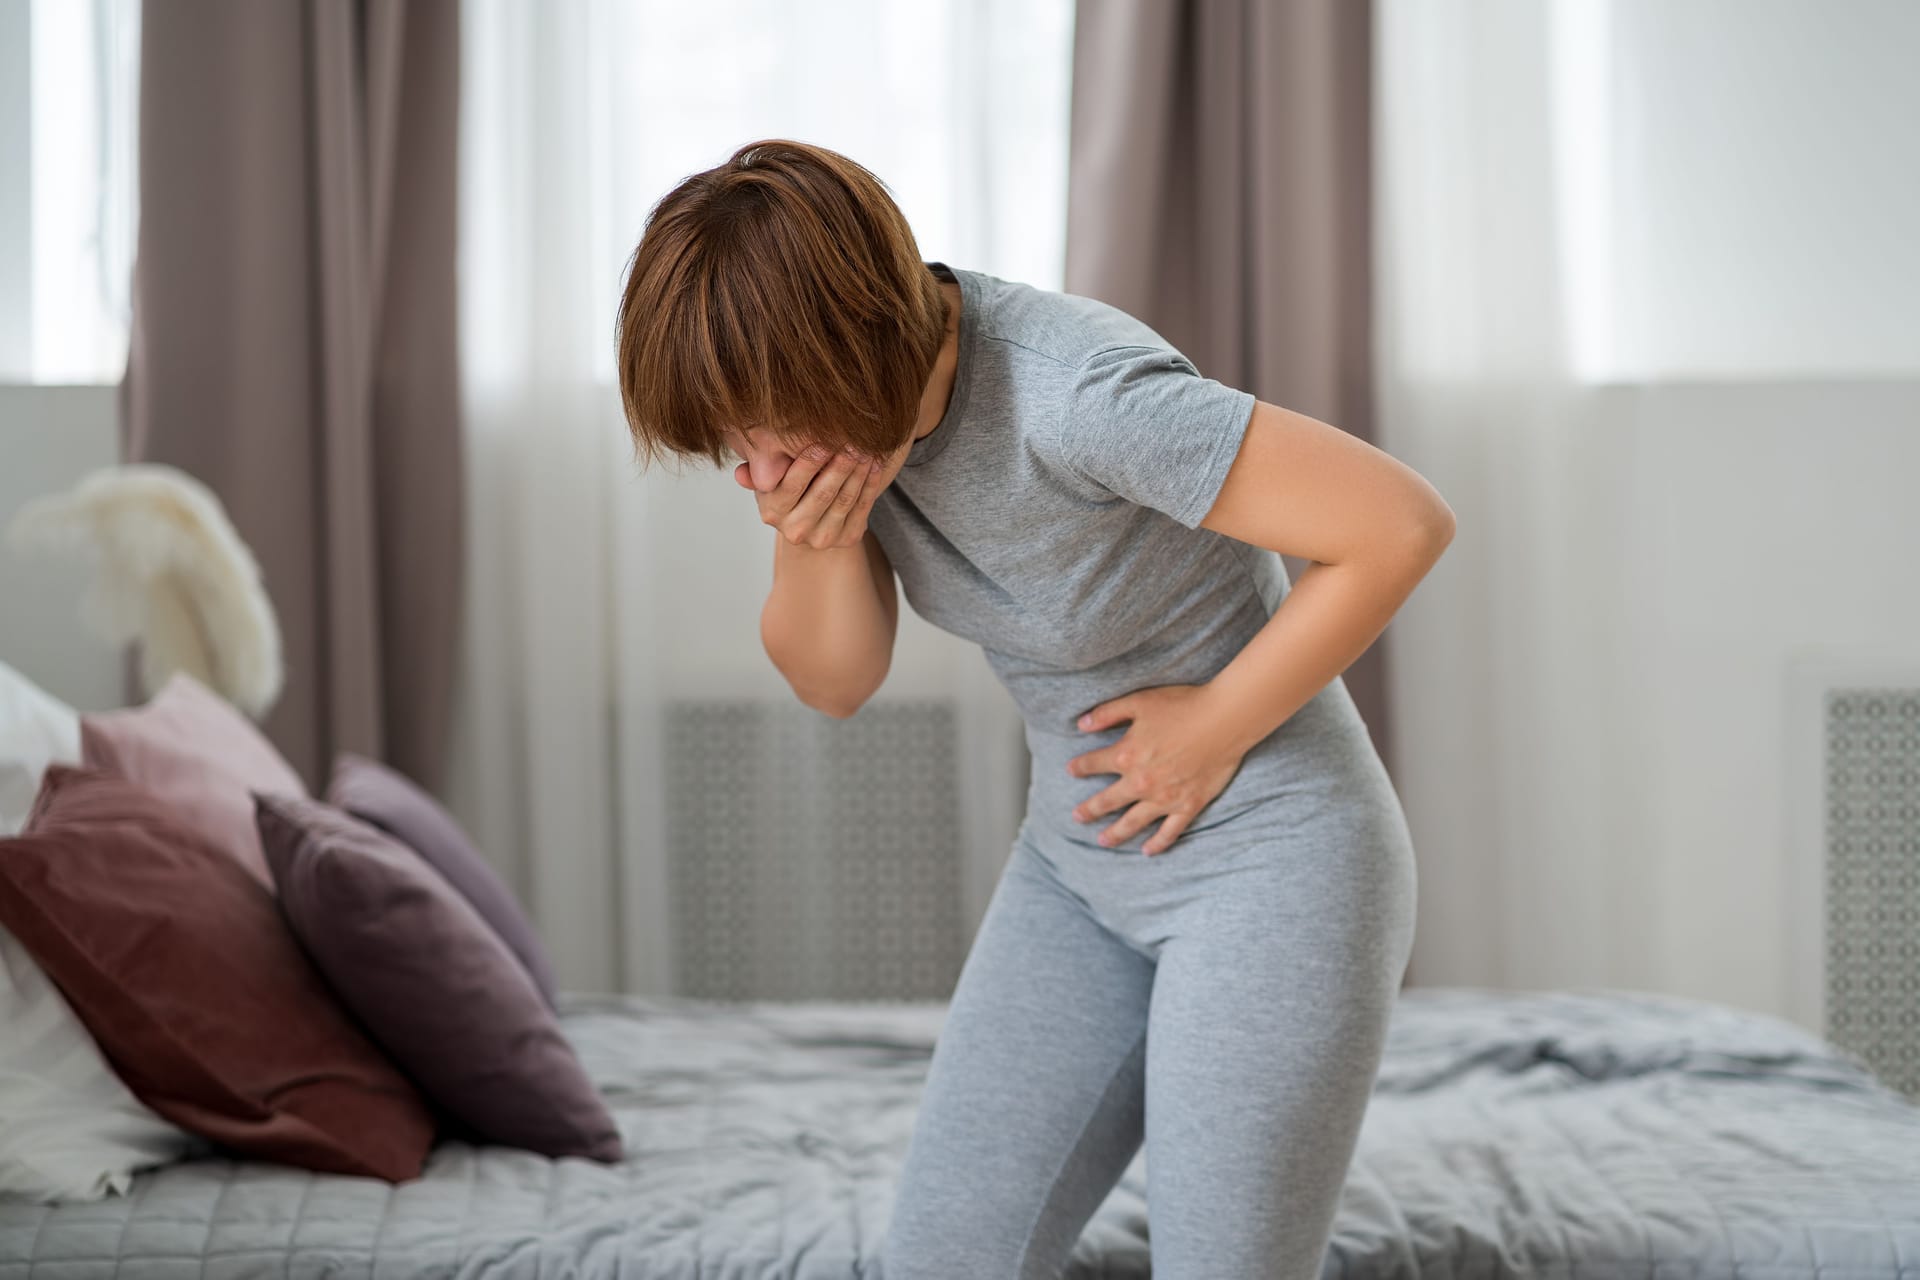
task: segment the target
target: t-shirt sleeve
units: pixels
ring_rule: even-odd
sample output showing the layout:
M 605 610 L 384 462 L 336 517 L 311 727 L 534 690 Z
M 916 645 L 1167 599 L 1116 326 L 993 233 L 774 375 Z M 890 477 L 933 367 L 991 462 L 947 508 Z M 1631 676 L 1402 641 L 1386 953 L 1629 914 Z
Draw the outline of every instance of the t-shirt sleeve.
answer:
M 1256 399 L 1253 394 L 1200 375 L 1188 357 L 1169 347 L 1121 346 L 1096 351 L 1080 364 L 1062 417 L 1061 448 L 1066 465 L 1082 479 L 1121 498 L 1164 512 L 1187 528 L 1197 528 L 1209 512 L 1241 445 Z

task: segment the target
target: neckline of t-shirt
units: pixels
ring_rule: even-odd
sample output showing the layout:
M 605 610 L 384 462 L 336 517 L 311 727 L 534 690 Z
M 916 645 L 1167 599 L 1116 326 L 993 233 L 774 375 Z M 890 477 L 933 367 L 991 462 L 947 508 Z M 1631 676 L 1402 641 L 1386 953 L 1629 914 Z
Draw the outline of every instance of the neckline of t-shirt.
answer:
M 943 262 L 927 261 L 929 269 L 942 268 L 951 274 L 962 295 L 956 343 L 956 365 L 953 385 L 945 412 L 933 431 L 913 442 L 903 467 L 919 466 L 934 459 L 942 452 L 955 434 L 969 394 L 973 362 L 971 352 L 977 317 L 978 291 L 971 272 Z

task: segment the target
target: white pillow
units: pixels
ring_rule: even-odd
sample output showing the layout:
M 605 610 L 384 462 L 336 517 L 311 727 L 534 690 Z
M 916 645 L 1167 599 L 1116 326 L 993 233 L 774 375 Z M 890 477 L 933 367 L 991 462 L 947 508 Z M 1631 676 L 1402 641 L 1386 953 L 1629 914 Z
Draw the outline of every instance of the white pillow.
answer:
M 0 928 L 0 1197 L 18 1197 L 36 1201 L 93 1200 L 128 1190 L 134 1171 L 203 1152 L 208 1144 L 164 1120 L 139 1101 L 106 1063 L 97 1045 L 64 998 L 16 938 Z
M 51 762 L 77 763 L 80 759 L 80 726 L 78 713 L 32 683 L 13 668 L 0 661 L 0 837 L 16 834 L 25 823 L 46 766 Z
M 0 1195 L 42 1201 L 95 1199 L 128 1189 L 133 1171 L 205 1151 L 207 1143 L 167 1122 L 140 1102 L 108 1065 L 95 1041 L 62 995 L 19 941 L 0 927 Z M 0 662 L 0 838 L 15 834 L 26 818 L 47 763 L 79 761 L 79 714 Z

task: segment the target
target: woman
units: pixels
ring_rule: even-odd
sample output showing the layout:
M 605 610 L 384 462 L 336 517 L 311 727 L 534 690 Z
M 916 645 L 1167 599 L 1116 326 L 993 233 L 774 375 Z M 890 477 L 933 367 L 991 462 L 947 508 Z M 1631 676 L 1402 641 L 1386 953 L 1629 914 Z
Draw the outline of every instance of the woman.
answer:
M 1208 379 L 1145 324 L 1104 303 L 920 259 L 912 232 L 878 179 L 844 156 L 795 141 L 761 140 L 681 184 L 657 204 L 629 267 L 618 325 L 619 382 L 638 453 L 729 460 L 777 538 L 762 644 L 802 701 L 832 716 L 851 716 L 884 681 L 896 628 L 895 578 L 927 621 L 978 643 L 1022 712 L 1033 763 L 1026 816 L 963 966 L 932 1059 L 881 1254 L 887 1280 L 1010 1280 L 1061 1275 L 1079 1234 L 1144 1142 L 1153 1274 L 1160 1280 L 1262 1280 L 1317 1277 L 1412 942 L 1416 877 L 1403 811 L 1339 674 L 1373 641 L 1451 539 L 1453 513 L 1421 477 L 1353 436 Z M 1280 550 L 1315 561 L 1289 589 Z

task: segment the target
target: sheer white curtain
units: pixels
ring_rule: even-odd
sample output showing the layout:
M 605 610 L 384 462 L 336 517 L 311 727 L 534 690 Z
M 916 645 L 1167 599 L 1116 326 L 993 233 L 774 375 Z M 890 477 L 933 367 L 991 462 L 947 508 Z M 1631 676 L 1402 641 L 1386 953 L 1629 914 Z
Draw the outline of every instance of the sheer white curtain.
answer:
M 1911 648 L 1907 553 L 1920 527 L 1890 474 L 1911 473 L 1912 425 L 1891 420 L 1920 371 L 1920 250 L 1908 229 L 1920 215 L 1920 169 L 1886 160 L 1914 153 L 1910 124 L 1920 96 L 1898 53 L 1920 38 L 1920 11 L 1893 0 L 1824 7 L 1730 0 L 1381 0 L 1376 27 L 1377 367 L 1383 445 L 1434 481 L 1459 514 L 1456 542 L 1394 622 L 1395 776 L 1420 845 L 1422 898 L 1413 980 L 1533 987 L 1596 984 L 1675 990 L 1783 1012 L 1791 984 L 1780 922 L 1795 908 L 1782 800 L 1787 661 L 1797 645 Z
M 1496 0 L 1483 5 L 1385 2 L 1377 31 L 1377 352 L 1383 446 L 1429 477 L 1458 514 L 1456 542 L 1397 617 L 1391 694 L 1400 726 L 1395 778 L 1419 835 L 1423 899 L 1412 967 L 1417 982 L 1549 985 L 1637 979 L 1635 946 L 1617 925 L 1651 908 L 1649 880 L 1637 875 L 1631 807 L 1618 801 L 1634 787 L 1620 680 L 1631 678 L 1608 653 L 1619 620 L 1609 593 L 1617 580 L 1619 504 L 1605 500 L 1623 460 L 1595 437 L 1596 391 L 1575 378 L 1568 320 L 1569 275 L 1560 225 L 1561 121 L 1555 118 L 1554 6 Z
M 667 852 L 662 718 L 669 696 L 793 697 L 759 648 L 757 622 L 771 574 L 772 535 L 728 474 L 697 468 L 641 474 L 630 459 L 613 373 L 613 322 L 622 269 L 652 204 L 680 179 L 760 136 L 797 137 L 847 153 L 886 180 L 916 231 L 923 256 L 1057 289 L 1063 260 L 1070 0 L 772 3 L 467 0 L 464 19 L 461 275 L 471 521 L 468 614 L 449 801 L 488 853 L 512 876 L 553 952 L 563 986 L 585 990 L 674 991 L 674 917 Z M 941 696 L 958 708 L 965 921 L 974 922 L 1003 860 L 1024 794 L 1024 749 L 1015 712 L 975 650 L 919 622 L 904 605 L 896 662 L 880 697 Z

